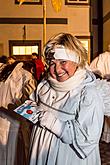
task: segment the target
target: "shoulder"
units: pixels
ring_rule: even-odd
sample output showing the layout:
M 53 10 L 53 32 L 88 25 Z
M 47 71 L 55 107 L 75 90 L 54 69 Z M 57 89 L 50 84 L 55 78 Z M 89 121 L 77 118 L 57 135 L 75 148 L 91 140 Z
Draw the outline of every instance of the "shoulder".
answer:
M 17 80 L 19 76 L 20 78 L 22 74 L 21 73 L 22 68 L 23 64 L 22 62 L 18 62 L 20 63 L 16 63 L 14 68 L 11 73 L 9 77 L 12 76 L 10 77 L 17 78 Z M 15 63 L 11 64 L 14 65 L 14 64 Z
M 50 86 L 47 80 L 45 79 L 43 79 L 38 85 L 38 91 L 39 89 L 50 88 Z
M 22 68 L 23 64 L 23 62 L 19 62 L 18 64 L 17 62 L 15 69 L 19 69 Z
M 94 105 L 96 101 L 99 102 L 100 102 L 101 98 L 102 98 L 99 91 L 98 90 L 96 86 L 96 84 L 91 84 L 93 85 L 88 85 L 83 88 L 81 92 L 81 102 L 82 102 L 87 105 L 90 105 L 94 103 Z
M 110 52 L 106 51 L 107 52 L 102 53 L 99 55 L 99 59 L 102 61 L 106 61 L 107 58 L 110 58 Z
M 47 93 L 47 90 L 48 92 L 51 88 L 50 85 L 47 80 L 43 80 L 38 84 L 37 89 L 37 93 L 41 94 L 42 93 Z

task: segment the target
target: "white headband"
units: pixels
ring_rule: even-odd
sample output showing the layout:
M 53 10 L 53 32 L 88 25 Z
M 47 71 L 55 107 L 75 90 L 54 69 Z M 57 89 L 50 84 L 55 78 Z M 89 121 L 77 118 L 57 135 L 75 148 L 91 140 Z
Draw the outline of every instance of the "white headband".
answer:
M 69 50 L 64 48 L 65 47 L 60 47 L 62 48 L 55 48 L 54 58 L 56 59 L 60 59 L 73 61 L 77 63 L 79 63 L 79 57 L 76 52 L 73 52 Z

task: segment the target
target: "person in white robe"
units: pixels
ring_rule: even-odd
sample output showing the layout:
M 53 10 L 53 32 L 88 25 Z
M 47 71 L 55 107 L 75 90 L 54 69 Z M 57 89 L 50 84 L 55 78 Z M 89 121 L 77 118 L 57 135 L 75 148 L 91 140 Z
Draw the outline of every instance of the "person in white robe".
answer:
M 30 130 L 29 129 L 29 125 L 26 121 L 22 120 L 22 121 L 15 117 L 12 113 L 12 105 L 16 104 L 17 106 L 22 103 L 22 99 L 23 101 L 28 98 L 31 93 L 35 90 L 37 84 L 35 79 L 31 73 L 25 69 L 23 67 L 23 62 L 16 62 L 18 63 L 7 65 L 2 71 L 0 77 L 0 164 L 5 165 L 24 165 L 25 160 L 27 156 L 27 154 L 29 139 L 28 135 Z M 20 151 L 17 151 L 17 150 L 19 146 Z M 12 71 L 11 67 L 12 68 L 14 69 Z M 22 140 L 22 141 L 19 140 L 23 139 Z
M 105 80 L 110 81 L 110 51 L 106 51 L 106 52 L 99 54 L 99 56 L 98 56 L 92 61 L 90 65 L 90 69 L 95 73 L 99 74 L 102 79 L 107 79 Z M 101 140 L 107 143 L 109 143 L 110 141 L 110 118 L 106 116 L 105 115 L 103 130 Z
M 98 56 L 90 63 L 90 67 L 93 72 L 98 74 L 104 79 L 105 79 L 109 80 L 110 78 L 110 52 L 108 51 L 105 52 L 98 55 L 100 56 Z
M 48 76 L 41 81 L 38 86 L 36 92 L 32 93 L 30 97 L 32 101 L 36 102 L 36 116 L 38 113 L 38 122 L 34 125 L 31 138 L 30 150 L 29 159 L 29 165 L 101 165 L 101 162 L 99 148 L 99 142 L 101 135 L 105 110 L 108 105 L 110 98 L 106 96 L 106 100 L 104 101 L 105 96 L 107 91 L 108 91 L 107 84 L 96 79 L 94 74 L 90 71 L 86 69 L 87 57 L 87 52 L 86 50 L 78 39 L 70 34 L 66 33 L 59 33 L 52 37 L 46 44 L 44 48 L 44 55 L 46 58 L 48 69 Z M 109 113 L 109 109 L 105 114 Z

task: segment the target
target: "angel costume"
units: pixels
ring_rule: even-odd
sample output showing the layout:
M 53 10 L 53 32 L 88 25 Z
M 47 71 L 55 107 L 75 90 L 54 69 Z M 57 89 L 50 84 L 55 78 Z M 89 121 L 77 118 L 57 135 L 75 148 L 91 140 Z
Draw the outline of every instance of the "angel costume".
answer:
M 34 79 L 33 78 L 31 73 L 27 71 L 22 68 L 23 64 L 21 61 L 20 63 L 18 63 L 14 69 L 8 77 L 5 82 L 0 82 L 0 161 L 2 165 L 22 165 L 22 163 L 18 161 L 17 163 L 17 158 L 16 154 L 17 150 L 18 134 L 19 129 L 20 125 L 20 121 L 15 118 L 9 114 L 8 110 L 8 105 L 13 103 L 18 99 L 20 99 L 23 95 L 24 94 L 29 96 L 36 87 L 36 84 Z M 28 127 L 23 127 L 26 129 L 22 132 L 28 132 Z M 25 142 L 25 145 L 27 145 L 26 139 L 28 139 L 27 137 L 23 137 Z M 22 154 L 22 151 L 19 151 L 20 155 Z M 21 156 L 19 160 L 22 161 L 22 157 Z M 20 146 L 23 146 L 23 142 L 22 140 L 22 145 Z M 24 126 L 26 123 L 24 121 Z M 15 162 L 16 159 L 16 164 Z
M 110 63 L 109 65 L 110 61 L 110 52 L 107 51 L 103 53 L 98 56 L 91 62 L 90 67 L 92 71 L 97 73 L 98 74 L 103 78 L 106 78 L 110 79 Z
M 38 123 L 34 126 L 31 139 L 30 158 L 29 165 L 101 165 L 99 149 L 99 142 L 102 130 L 104 114 L 105 106 L 107 105 L 103 100 L 106 94 L 103 91 L 104 82 L 100 83 L 96 80 L 93 74 L 89 71 L 82 69 L 75 72 L 74 76 L 63 82 L 59 82 L 49 77 L 47 81 L 45 80 L 41 82 L 38 86 L 37 90 L 36 95 L 32 94 L 30 98 L 34 101 L 36 97 L 37 109 L 41 111 L 41 116 L 38 117 Z
M 5 82 L 0 82 L 0 107 L 3 106 L 1 107 L 7 108 L 9 103 L 15 103 L 17 99 L 18 100 L 24 95 L 22 94 L 29 95 L 31 94 L 34 89 L 35 91 L 36 85 L 36 84 L 35 80 L 30 72 L 22 68 L 23 64 L 21 61 L 20 63 L 18 63 L 12 72 L 8 77 Z
M 107 51 L 101 54 L 97 57 L 91 62 L 90 67 L 92 71 L 98 73 L 100 76 L 101 74 L 101 77 L 108 80 L 109 82 L 110 80 L 110 52 Z M 107 142 L 105 143 L 109 143 L 110 141 L 110 118 L 105 116 L 103 131 L 102 135 L 101 140 Z

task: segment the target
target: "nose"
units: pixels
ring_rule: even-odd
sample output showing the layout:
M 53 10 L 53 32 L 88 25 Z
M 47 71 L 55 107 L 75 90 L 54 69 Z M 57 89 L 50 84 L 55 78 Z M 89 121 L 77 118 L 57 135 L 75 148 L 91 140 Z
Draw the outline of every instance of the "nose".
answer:
M 61 73 L 62 69 L 62 67 L 60 63 L 58 61 L 55 66 L 55 70 L 57 74 Z

